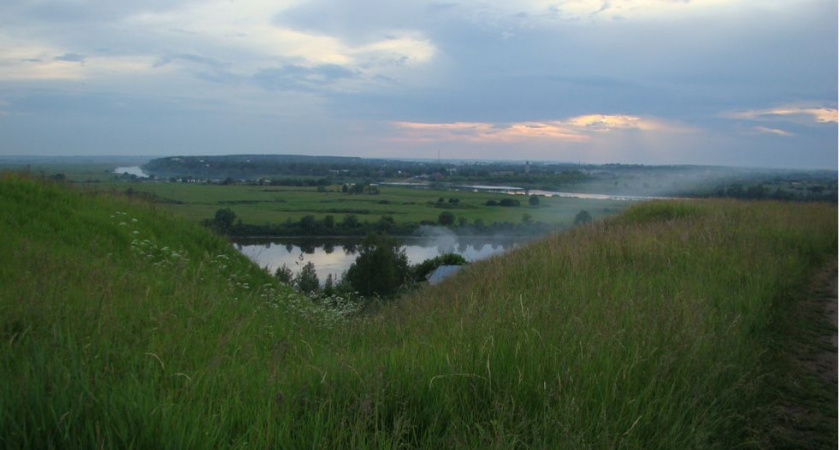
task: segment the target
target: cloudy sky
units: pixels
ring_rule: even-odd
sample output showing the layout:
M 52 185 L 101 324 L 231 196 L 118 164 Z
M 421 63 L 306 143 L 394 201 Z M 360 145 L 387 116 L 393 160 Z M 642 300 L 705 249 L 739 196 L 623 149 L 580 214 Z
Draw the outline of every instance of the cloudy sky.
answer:
M 0 3 L 0 155 L 159 155 L 273 153 L 415 158 L 469 158 L 668 164 L 672 163 L 837 169 L 838 160 L 838 4 L 836 0 L 471 0 L 456 1 L 327 0 L 5 0 Z

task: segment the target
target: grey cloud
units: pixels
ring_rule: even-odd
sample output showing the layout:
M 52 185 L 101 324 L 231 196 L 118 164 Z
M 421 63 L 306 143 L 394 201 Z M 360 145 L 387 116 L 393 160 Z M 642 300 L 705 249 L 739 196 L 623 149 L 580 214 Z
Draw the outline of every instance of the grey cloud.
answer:
M 162 67 L 174 62 L 180 62 L 187 63 L 193 75 L 200 80 L 216 83 L 230 85 L 236 85 L 245 81 L 245 77 L 231 72 L 232 63 L 224 61 L 211 57 L 192 54 L 177 54 L 165 56 L 159 59 L 153 66 L 154 68 Z
M 193 31 L 177 28 L 169 28 L 168 30 L 172 32 L 177 33 L 188 35 L 197 35 L 197 33 Z
M 447 11 L 457 7 L 457 3 L 447 2 L 429 2 L 426 6 L 426 10 L 433 12 Z
M 161 57 L 154 65 L 154 67 L 159 67 L 164 66 L 174 61 L 183 61 L 216 69 L 227 69 L 231 67 L 230 63 L 221 61 L 216 58 L 192 54 L 177 54 Z
M 220 84 L 231 85 L 237 85 L 242 83 L 246 80 L 245 77 L 229 72 L 221 70 L 217 70 L 215 71 L 200 71 L 195 74 L 196 78 L 206 81 Z
M 13 1 L 5 2 L 5 6 L 0 8 L 10 20 L 14 15 L 23 20 L 33 20 L 44 23 L 64 24 L 69 23 L 87 23 L 111 21 L 142 12 L 159 12 L 178 8 L 195 0 L 178 0 L 174 1 L 162 0 L 127 1 L 95 0 L 76 1 L 72 2 L 60 1 L 33 2 L 29 1 Z
M 397 88 L 393 91 L 335 94 L 330 97 L 333 110 L 351 117 L 363 116 L 378 120 L 457 121 L 515 122 L 529 120 L 545 120 L 590 113 L 617 114 L 663 115 L 675 109 L 668 104 L 675 99 L 673 93 L 640 83 L 605 79 L 595 82 L 571 78 L 538 75 L 524 76 L 516 77 L 489 78 L 475 79 L 471 85 L 470 79 L 456 80 L 451 87 L 425 90 L 404 90 Z
M 426 30 L 439 26 L 459 10 L 459 5 L 452 3 L 395 2 L 386 0 L 362 0 L 351 2 L 333 2 L 325 0 L 314 0 L 302 3 L 279 14 L 274 19 L 274 23 L 304 31 L 337 36 L 349 43 L 357 44 L 381 39 L 393 30 Z
M 55 60 L 69 62 L 75 62 L 84 63 L 86 56 L 74 53 L 65 53 L 64 55 L 58 56 L 54 58 Z
M 56 89 L 44 89 L 24 94 L 8 95 L 4 97 L 9 112 L 42 118 L 49 116 L 64 117 L 75 115 L 91 118 L 101 119 L 107 117 L 118 118 L 130 118 L 134 120 L 147 121 L 150 116 L 158 118 L 183 114 L 188 110 L 183 107 L 183 103 L 174 99 L 165 100 L 158 98 L 150 98 L 145 96 L 118 94 L 107 92 L 89 92 L 71 93 Z M 206 102 L 192 109 L 197 110 L 206 108 L 210 105 Z
M 357 73 L 342 66 L 331 64 L 326 64 L 313 67 L 308 67 L 292 64 L 287 64 L 278 68 L 266 69 L 260 71 L 253 76 L 253 80 L 260 86 L 269 90 L 288 90 L 311 91 L 329 86 L 341 80 L 357 78 Z
M 598 22 L 566 21 L 560 26 L 523 13 L 511 16 L 495 15 L 485 9 L 468 10 L 460 5 L 441 8 L 423 4 L 398 8 L 380 0 L 362 0 L 351 5 L 330 5 L 317 1 L 308 2 L 277 17 L 279 24 L 359 41 L 380 35 L 393 28 L 419 29 L 430 38 L 441 56 L 430 93 L 394 92 L 400 98 L 416 98 L 433 112 L 428 100 L 443 91 L 438 107 L 439 114 L 492 114 L 486 108 L 536 115 L 560 109 L 629 111 L 686 116 L 715 113 L 739 104 L 837 97 L 836 40 L 824 37 L 837 35 L 837 5 L 830 2 L 808 1 L 792 15 L 759 8 L 744 15 L 683 17 L 676 20 L 653 22 L 646 21 Z M 359 11 L 366 11 L 365 20 L 354 20 Z M 408 114 L 414 108 L 410 102 L 402 104 Z M 515 32 L 515 39 L 503 40 Z

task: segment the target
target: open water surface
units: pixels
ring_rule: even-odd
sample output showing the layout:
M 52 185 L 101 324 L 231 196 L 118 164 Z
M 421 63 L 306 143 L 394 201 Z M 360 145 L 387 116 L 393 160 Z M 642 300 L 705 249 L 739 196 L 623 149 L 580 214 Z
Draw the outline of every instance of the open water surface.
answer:
M 236 249 L 262 267 L 267 267 L 272 273 L 284 264 L 296 274 L 308 262 L 313 262 L 320 281 L 324 282 L 330 273 L 334 279 L 339 279 L 355 260 L 358 254 L 359 239 L 300 239 L 289 238 L 270 240 L 241 240 L 233 244 Z M 470 262 L 492 257 L 521 245 L 534 238 L 462 237 L 445 234 L 440 236 L 401 239 L 401 248 L 405 253 L 410 264 L 416 264 L 446 253 L 457 253 Z

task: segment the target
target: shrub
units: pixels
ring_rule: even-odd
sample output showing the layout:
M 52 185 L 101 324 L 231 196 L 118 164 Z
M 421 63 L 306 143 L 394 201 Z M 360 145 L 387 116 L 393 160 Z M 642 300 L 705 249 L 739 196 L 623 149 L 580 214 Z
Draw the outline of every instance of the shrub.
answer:
M 589 212 L 585 210 L 581 210 L 575 217 L 574 222 L 575 225 L 579 225 L 586 224 L 590 223 L 592 220 L 592 218 Z
M 454 225 L 455 221 L 455 216 L 452 212 L 444 211 L 439 215 L 438 219 L 438 223 L 443 226 L 449 226 Z
M 293 280 L 293 275 L 291 270 L 284 263 L 282 266 L 277 268 L 274 275 L 277 280 L 283 283 L 287 284 L 291 284 Z
M 468 263 L 461 255 L 454 253 L 446 253 L 434 258 L 428 259 L 418 264 L 411 267 L 411 274 L 413 279 L 418 282 L 421 282 L 425 280 L 427 275 L 429 274 L 439 267 L 445 265 L 463 265 Z

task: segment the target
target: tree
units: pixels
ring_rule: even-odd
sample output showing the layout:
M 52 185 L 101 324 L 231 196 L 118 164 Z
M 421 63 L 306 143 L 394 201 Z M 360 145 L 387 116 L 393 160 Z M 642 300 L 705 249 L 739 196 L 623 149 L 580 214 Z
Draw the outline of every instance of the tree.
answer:
M 291 270 L 284 263 L 282 266 L 277 268 L 274 275 L 276 279 L 280 282 L 287 284 L 291 284 L 293 279 L 293 275 Z
M 315 217 L 312 215 L 307 215 L 302 217 L 300 221 L 300 225 L 302 230 L 306 233 L 311 233 L 317 229 L 317 223 Z
M 212 227 L 220 233 L 225 234 L 229 234 L 236 219 L 236 214 L 229 208 L 224 208 L 216 211 L 214 218 L 211 223 Z
M 319 282 L 314 264 L 310 261 L 305 264 L 298 275 L 295 279 L 295 283 L 300 291 L 307 294 L 319 290 Z
M 331 230 L 334 228 L 335 223 L 335 219 L 333 215 L 326 215 L 323 220 L 323 224 L 326 229 Z
M 335 292 L 334 282 L 332 274 L 328 274 L 322 291 L 324 295 L 329 296 L 333 295 Z
M 587 224 L 591 222 L 592 218 L 589 212 L 585 210 L 581 210 L 575 217 L 574 221 L 574 225 L 578 225 Z
M 529 205 L 535 207 L 539 205 L 540 204 L 540 200 L 539 196 L 535 195 L 531 195 L 529 199 Z
M 438 223 L 443 226 L 449 226 L 454 225 L 455 221 L 455 216 L 452 212 L 444 211 L 439 215 L 438 219 Z
M 379 221 L 375 225 L 376 229 L 381 232 L 386 233 L 390 232 L 396 225 L 395 219 L 391 216 L 382 216 Z
M 401 286 L 409 279 L 409 271 L 407 258 L 404 251 L 400 251 L 398 241 L 384 234 L 368 234 L 359 248 L 359 255 L 356 260 L 348 269 L 344 277 L 357 292 L 364 296 L 371 296 L 390 297 L 396 294 Z
M 341 227 L 346 230 L 351 230 L 356 228 L 360 225 L 358 219 L 354 214 L 350 214 L 345 216 L 341 222 Z

